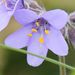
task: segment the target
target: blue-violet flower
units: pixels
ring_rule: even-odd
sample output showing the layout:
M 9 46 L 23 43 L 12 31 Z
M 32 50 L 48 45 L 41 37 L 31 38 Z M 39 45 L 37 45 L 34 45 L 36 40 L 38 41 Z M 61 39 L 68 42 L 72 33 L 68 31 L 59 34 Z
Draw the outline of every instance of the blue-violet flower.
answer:
M 68 46 L 65 40 L 64 39 L 63 35 L 61 34 L 60 29 L 62 29 L 66 24 L 68 20 L 68 14 L 63 10 L 57 9 L 49 11 L 46 12 L 40 15 L 38 15 L 34 12 L 28 9 L 20 9 L 22 10 L 17 10 L 15 14 L 14 14 L 17 21 L 25 26 L 22 27 L 24 28 L 22 28 L 10 35 L 5 39 L 5 44 L 11 47 L 18 48 L 20 48 L 27 47 L 27 51 L 30 52 L 34 53 L 41 56 L 45 56 L 46 57 L 48 50 L 49 49 L 54 53 L 59 56 L 64 56 L 68 54 Z M 27 54 L 27 60 L 28 64 L 35 67 L 40 65 L 45 60 L 31 55 Z
M 10 19 L 16 10 L 16 9 L 20 9 L 23 8 L 22 0 L 0 0 L 0 31 L 4 29 L 7 25 Z

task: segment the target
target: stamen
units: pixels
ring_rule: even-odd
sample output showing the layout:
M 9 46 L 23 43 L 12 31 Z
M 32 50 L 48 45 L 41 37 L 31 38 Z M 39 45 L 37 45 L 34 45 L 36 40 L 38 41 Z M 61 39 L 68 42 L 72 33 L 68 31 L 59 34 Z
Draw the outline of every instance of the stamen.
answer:
M 36 26 L 40 26 L 38 21 L 37 23 L 36 21 Z
M 49 30 L 45 30 L 45 34 L 49 34 Z
M 39 38 L 39 42 L 43 44 L 44 43 L 44 39 L 45 38 L 41 37 Z
M 37 32 L 37 30 L 33 28 L 32 31 L 33 32 Z
M 32 37 L 32 34 L 28 34 L 29 37 Z

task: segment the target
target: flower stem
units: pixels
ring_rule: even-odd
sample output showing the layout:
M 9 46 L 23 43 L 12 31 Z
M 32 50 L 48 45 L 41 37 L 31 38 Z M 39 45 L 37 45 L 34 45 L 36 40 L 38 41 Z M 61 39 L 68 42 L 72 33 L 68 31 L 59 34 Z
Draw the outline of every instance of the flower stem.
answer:
M 58 75 L 66 75 L 66 68 L 62 66 L 59 66 L 60 70 L 60 74 Z M 59 56 L 59 62 L 66 64 L 65 63 L 65 57 L 63 57 Z
M 60 62 L 51 58 L 46 57 L 37 55 L 35 54 L 22 49 L 18 49 L 9 47 L 2 44 L 0 44 L 0 48 L 3 48 L 5 50 L 9 50 L 17 52 L 24 54 L 30 54 L 30 55 L 38 57 L 43 59 L 54 64 L 61 66 L 70 70 L 75 70 L 75 67 L 70 66 L 66 64 Z

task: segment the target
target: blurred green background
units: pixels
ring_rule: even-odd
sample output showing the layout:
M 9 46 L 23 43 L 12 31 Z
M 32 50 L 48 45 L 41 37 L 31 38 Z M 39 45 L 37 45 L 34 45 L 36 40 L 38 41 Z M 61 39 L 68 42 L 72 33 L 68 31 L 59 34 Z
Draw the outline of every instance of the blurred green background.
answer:
M 59 75 L 59 66 L 45 61 L 44 62 L 43 64 L 36 68 L 34 68 L 28 65 L 26 61 L 26 55 L 19 53 L 17 53 L 12 51 L 4 50 L 1 48 L 0 49 L 0 75 Z M 44 6 L 45 6 L 47 10 L 56 9 L 63 9 L 69 13 L 75 11 L 75 0 L 40 0 L 43 4 L 44 2 Z M 21 25 L 20 25 L 15 21 L 13 17 L 12 18 L 9 24 L 6 29 L 5 29 L 1 32 L 0 33 L 0 41 L 2 44 L 4 40 L 7 36 L 15 31 L 21 27 Z M 72 47 L 71 49 L 70 47 L 68 56 L 66 56 L 66 63 L 71 65 L 74 66 L 75 66 L 75 51 Z M 48 53 L 48 57 L 50 57 L 54 59 L 58 60 L 58 56 L 56 56 L 56 55 L 49 51 Z M 75 75 L 75 73 L 69 70 L 67 70 L 67 75 Z

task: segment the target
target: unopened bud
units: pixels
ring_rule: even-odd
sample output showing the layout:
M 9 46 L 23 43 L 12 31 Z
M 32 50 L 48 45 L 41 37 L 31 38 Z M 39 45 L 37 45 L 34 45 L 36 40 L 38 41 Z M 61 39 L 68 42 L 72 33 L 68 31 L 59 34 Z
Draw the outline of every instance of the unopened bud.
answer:
M 70 13 L 69 18 L 69 24 L 73 27 L 75 27 L 75 12 L 71 12 L 73 13 Z
M 71 28 L 71 26 L 68 30 L 69 39 L 74 48 L 75 48 L 75 28 Z

